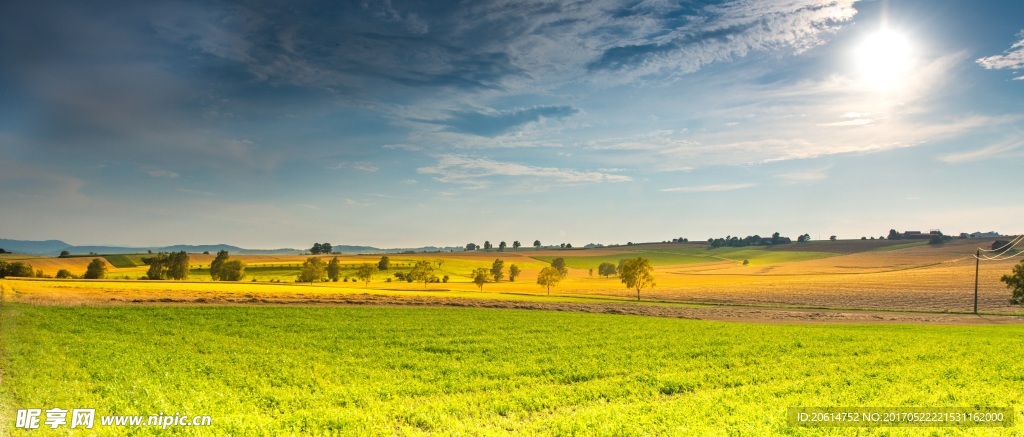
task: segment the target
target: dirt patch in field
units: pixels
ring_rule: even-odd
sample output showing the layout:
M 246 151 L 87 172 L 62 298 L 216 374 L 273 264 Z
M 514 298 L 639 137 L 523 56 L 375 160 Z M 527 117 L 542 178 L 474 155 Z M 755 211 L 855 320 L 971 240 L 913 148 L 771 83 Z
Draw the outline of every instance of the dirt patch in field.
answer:
M 866 323 L 970 325 L 1007 324 L 1024 323 L 1024 316 L 942 313 L 779 308 L 729 305 L 689 306 L 667 303 L 615 303 L 545 302 L 427 296 L 391 296 L 371 294 L 356 294 L 230 293 L 182 293 L 169 292 L 158 295 L 134 295 L 126 293 L 115 293 L 99 295 L 58 296 L 42 294 L 7 295 L 7 300 L 43 305 L 241 305 L 382 306 L 451 307 L 562 311 L 724 321 L 764 323 Z

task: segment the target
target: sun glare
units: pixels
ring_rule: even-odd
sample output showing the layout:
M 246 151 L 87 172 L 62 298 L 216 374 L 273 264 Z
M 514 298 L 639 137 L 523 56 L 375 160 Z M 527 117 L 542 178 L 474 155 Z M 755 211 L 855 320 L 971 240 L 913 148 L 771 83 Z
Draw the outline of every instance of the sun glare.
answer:
M 869 36 L 855 51 L 856 62 L 862 78 L 870 84 L 882 90 L 889 90 L 899 85 L 901 79 L 905 77 L 911 67 L 911 48 L 909 42 L 903 35 L 887 30 L 882 30 Z

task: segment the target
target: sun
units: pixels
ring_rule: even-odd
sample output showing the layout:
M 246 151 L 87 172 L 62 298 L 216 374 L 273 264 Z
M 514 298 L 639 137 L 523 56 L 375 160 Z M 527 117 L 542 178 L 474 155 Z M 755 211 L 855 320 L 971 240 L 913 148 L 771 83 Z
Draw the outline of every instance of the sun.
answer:
M 881 90 L 889 90 L 899 86 L 901 81 L 905 78 L 911 67 L 911 45 L 905 36 L 887 29 L 883 29 L 867 37 L 855 50 L 855 60 L 862 79 L 871 85 Z

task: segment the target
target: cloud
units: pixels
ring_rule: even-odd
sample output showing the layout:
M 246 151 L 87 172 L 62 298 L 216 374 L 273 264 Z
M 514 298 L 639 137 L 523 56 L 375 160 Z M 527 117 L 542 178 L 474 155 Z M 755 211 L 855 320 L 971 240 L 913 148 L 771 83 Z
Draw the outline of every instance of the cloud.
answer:
M 939 157 L 941 161 L 949 163 L 958 163 L 984 160 L 1004 156 L 1009 152 L 1019 149 L 1024 145 L 1024 141 L 1016 140 L 1011 140 L 1000 143 L 991 145 L 980 149 L 969 151 L 949 154 Z
M 831 166 L 823 168 L 791 172 L 779 174 L 774 176 L 787 184 L 801 184 L 814 182 L 826 179 Z
M 730 191 L 754 187 L 757 184 L 749 183 L 742 183 L 740 184 L 718 184 L 698 186 L 681 187 L 661 189 L 662 192 L 717 192 Z
M 496 177 L 523 177 L 565 184 L 579 184 L 609 182 L 627 182 L 633 180 L 628 176 L 597 172 L 588 172 L 548 167 L 538 167 L 509 162 L 501 162 L 483 158 L 474 158 L 458 155 L 448 155 L 440 156 L 437 165 L 419 168 L 418 173 L 438 175 L 435 179 L 442 182 L 460 184 L 476 188 L 482 188 L 489 185 L 489 179 Z
M 422 122 L 441 125 L 453 131 L 488 137 L 493 137 L 507 132 L 517 127 L 547 119 L 559 119 L 571 116 L 579 112 L 579 110 L 570 106 L 540 106 L 531 108 L 525 108 L 503 111 L 490 110 L 484 111 L 452 111 L 449 118 L 438 120 L 414 120 Z
M 366 172 L 377 172 L 380 168 L 371 163 L 363 161 L 359 161 L 357 162 L 339 162 L 335 164 L 328 166 L 329 169 L 334 170 L 349 169 L 353 169 Z
M 198 190 L 184 189 L 178 189 L 177 191 L 185 194 L 194 195 L 204 196 L 209 197 L 216 196 L 216 194 L 212 192 Z
M 153 178 L 168 178 L 172 179 L 177 178 L 180 176 L 178 173 L 171 171 L 160 169 L 154 168 L 150 168 L 152 169 L 145 170 L 147 175 Z
M 608 80 L 629 82 L 639 77 L 663 74 L 671 77 L 696 71 L 710 64 L 744 57 L 752 52 L 785 49 L 798 53 L 822 44 L 825 40 L 822 35 L 832 33 L 843 23 L 851 20 L 857 12 L 853 7 L 854 0 L 796 0 L 784 2 L 767 2 L 755 0 L 740 0 L 719 5 L 708 5 L 689 21 L 667 32 L 663 31 L 664 27 L 632 44 L 616 44 L 605 50 L 600 57 L 586 65 L 591 72 L 609 72 Z
M 1024 29 L 1017 36 L 1022 39 L 1015 43 L 1001 55 L 996 55 L 977 59 L 976 63 L 987 69 L 1002 69 L 1019 70 L 1024 69 Z M 1024 75 L 1013 78 L 1015 80 L 1024 80 Z

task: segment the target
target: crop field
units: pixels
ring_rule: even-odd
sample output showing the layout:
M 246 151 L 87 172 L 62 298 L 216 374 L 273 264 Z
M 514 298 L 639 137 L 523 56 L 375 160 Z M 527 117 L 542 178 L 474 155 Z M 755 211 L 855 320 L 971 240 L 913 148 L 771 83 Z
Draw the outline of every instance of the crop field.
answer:
M 0 387 L 0 416 L 8 418 L 16 408 L 92 406 L 98 414 L 150 415 L 162 412 L 212 416 L 210 428 L 174 428 L 183 435 L 384 434 L 496 434 L 715 435 L 726 429 L 750 435 L 819 433 L 787 423 L 787 407 L 859 406 L 1012 407 L 1018 412 L 1013 428 L 931 428 L 942 434 L 1001 435 L 1024 432 L 1020 406 L 1024 399 L 1024 352 L 1018 346 L 1024 326 L 974 327 L 803 325 L 763 325 L 556 312 L 473 309 L 398 308 L 165 307 L 57 307 L 8 304 L 0 308 L 0 345 L 4 382 Z M 109 435 L 161 435 L 160 428 L 100 428 Z M 885 435 L 918 435 L 921 428 L 881 428 Z M 50 435 L 44 429 L 19 434 L 6 419 L 3 425 L 11 435 Z M 852 429 L 824 428 L 826 434 L 845 434 Z

